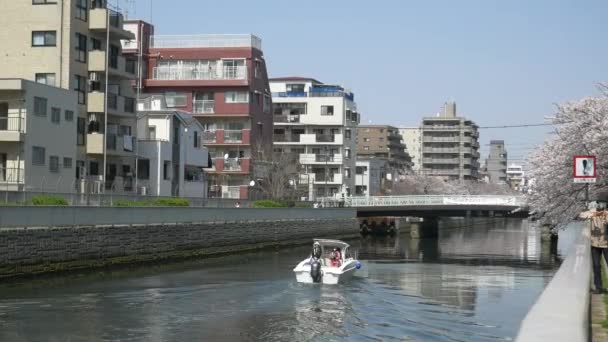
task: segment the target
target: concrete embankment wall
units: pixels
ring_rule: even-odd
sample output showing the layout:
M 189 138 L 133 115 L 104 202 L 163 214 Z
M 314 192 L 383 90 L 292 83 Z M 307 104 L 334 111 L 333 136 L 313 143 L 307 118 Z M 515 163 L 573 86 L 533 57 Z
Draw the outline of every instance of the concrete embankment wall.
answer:
M 309 243 L 316 237 L 342 238 L 356 236 L 359 232 L 354 209 L 241 209 L 175 208 L 107 208 L 47 207 L 0 207 L 0 278 L 49 272 L 74 270 L 113 265 L 211 255 L 252 250 L 261 248 Z

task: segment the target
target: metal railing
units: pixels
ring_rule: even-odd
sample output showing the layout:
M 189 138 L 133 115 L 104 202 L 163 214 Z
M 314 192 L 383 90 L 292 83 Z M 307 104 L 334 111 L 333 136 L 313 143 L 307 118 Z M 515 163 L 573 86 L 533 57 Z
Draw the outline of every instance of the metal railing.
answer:
M 214 109 L 215 101 L 213 100 L 194 100 L 193 103 L 193 112 L 196 113 L 214 113 Z
M 273 118 L 274 123 L 299 123 L 300 121 L 300 115 L 274 115 Z
M 359 197 L 349 197 L 345 199 L 345 205 L 352 207 L 395 206 L 431 206 L 436 205 L 440 206 L 449 205 L 490 205 L 520 207 L 526 204 L 525 197 L 521 196 L 480 195 L 471 195 L 463 196 L 455 195 L 451 196 L 439 195 L 407 195 L 405 196 L 381 196 Z
M 223 170 L 226 171 L 241 171 L 241 166 L 239 160 L 233 159 L 229 159 L 224 161 L 224 166 Z
M 308 93 L 306 92 L 295 92 L 291 91 L 293 92 L 272 92 L 271 96 L 272 95 L 274 97 L 308 97 Z
M 242 130 L 224 130 L 224 142 L 225 142 L 233 143 L 242 142 L 242 139 L 243 135 Z
M 24 170 L 21 168 L 12 168 L 0 167 L 0 184 L 24 184 Z M 1 191 L 1 185 L 0 188 Z
M 189 67 L 155 67 L 153 70 L 153 79 L 156 80 L 247 80 L 247 66 L 225 66 L 221 68 L 200 69 Z
M 204 48 L 215 48 L 238 47 L 252 47 L 261 50 L 261 39 L 255 35 L 247 34 L 205 34 L 201 35 L 155 35 L 150 38 L 150 48 L 191 48 L 195 47 Z
M 201 138 L 203 143 L 215 143 L 216 141 L 216 131 L 203 131 L 202 134 Z
M 24 118 L 22 117 L 0 117 L 0 131 L 9 131 L 24 132 L 25 128 L 24 122 Z
M 294 134 L 290 135 L 274 135 L 273 140 L 274 138 L 274 142 L 300 142 L 300 135 L 298 134 Z

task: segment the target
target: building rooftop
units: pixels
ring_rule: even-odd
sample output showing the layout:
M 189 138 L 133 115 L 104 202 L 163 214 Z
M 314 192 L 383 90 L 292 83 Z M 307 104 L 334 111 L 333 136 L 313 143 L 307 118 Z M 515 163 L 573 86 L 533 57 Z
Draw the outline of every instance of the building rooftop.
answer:
M 269 82 L 278 82 L 297 81 L 302 82 L 311 81 L 314 83 L 322 84 L 323 83 L 313 78 L 304 77 L 296 76 L 288 76 L 286 77 L 279 77 L 271 78 L 270 77 Z
M 504 145 L 504 140 L 492 140 L 491 139 L 490 144 L 500 145 Z
M 261 51 L 262 47 L 262 42 L 260 38 L 252 34 L 199 34 L 195 35 L 155 35 L 150 38 L 150 47 L 153 48 L 244 48 L 255 48 Z

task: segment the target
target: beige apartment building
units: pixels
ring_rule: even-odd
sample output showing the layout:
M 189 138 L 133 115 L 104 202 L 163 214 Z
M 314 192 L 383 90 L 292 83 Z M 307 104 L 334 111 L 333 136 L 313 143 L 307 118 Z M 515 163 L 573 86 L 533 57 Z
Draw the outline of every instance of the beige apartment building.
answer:
M 122 57 L 121 40 L 133 39 L 134 35 L 123 28 L 123 15 L 110 8 L 104 0 L 30 0 L 24 1 L 0 1 L 0 11 L 3 15 L 3 29 L 0 33 L 3 48 L 0 57 L 0 78 L 20 78 L 75 91 L 77 95 L 76 138 L 74 142 L 76 146 L 75 176 L 82 181 L 76 182 L 83 192 L 83 187 L 96 191 L 133 192 L 133 179 L 135 171 L 136 149 L 135 143 L 136 111 L 135 95 L 131 85 L 136 73 L 136 62 Z M 62 138 L 49 135 L 48 140 Z
M 387 125 L 359 125 L 357 132 L 357 160 L 381 159 L 387 161 L 390 168 L 394 170 L 395 176 L 403 175 L 411 170 L 412 160 L 410 156 L 406 151 L 406 145 L 404 144 L 398 128 Z

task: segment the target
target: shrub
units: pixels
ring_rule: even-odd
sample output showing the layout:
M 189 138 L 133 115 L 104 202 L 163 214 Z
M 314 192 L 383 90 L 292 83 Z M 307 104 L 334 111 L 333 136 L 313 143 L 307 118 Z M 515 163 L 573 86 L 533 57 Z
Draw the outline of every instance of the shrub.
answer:
M 253 202 L 252 207 L 255 208 L 270 208 L 283 207 L 287 207 L 287 205 L 288 204 L 270 200 L 260 200 Z
M 142 204 L 146 203 L 142 201 L 142 202 L 126 200 L 117 200 L 113 202 L 114 207 L 115 206 L 122 207 L 130 207 L 145 206 Z
M 65 199 L 61 197 L 51 196 L 34 196 L 31 201 L 32 205 L 37 206 L 55 205 L 56 206 L 64 206 L 68 205 L 68 203 Z
M 153 205 L 156 206 L 189 206 L 189 201 L 185 199 L 181 198 L 160 198 L 153 201 Z
M 298 208 L 312 208 L 313 206 L 312 202 L 297 202 L 295 206 Z

